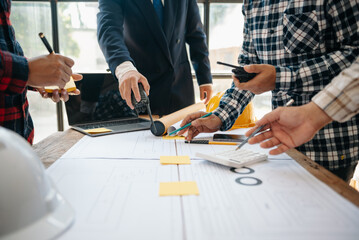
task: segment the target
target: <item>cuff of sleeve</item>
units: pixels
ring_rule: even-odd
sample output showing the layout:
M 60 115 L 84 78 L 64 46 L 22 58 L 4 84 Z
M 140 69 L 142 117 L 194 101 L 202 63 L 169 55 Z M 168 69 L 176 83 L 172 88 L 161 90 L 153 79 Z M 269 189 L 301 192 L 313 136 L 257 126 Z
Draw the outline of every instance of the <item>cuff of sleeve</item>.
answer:
M 312 102 L 313 102 L 319 107 L 331 118 L 335 121 L 340 122 L 348 121 L 351 117 L 355 115 L 357 107 L 354 103 L 352 98 L 340 87 L 340 83 L 335 85 L 333 81 L 327 87 L 318 93 L 312 98 Z M 341 82 L 350 81 L 350 77 L 342 75 L 340 77 Z
M 8 80 L 8 84 L 7 91 L 18 94 L 22 93 L 26 88 L 27 87 L 27 83 L 29 72 L 28 62 L 26 58 L 22 56 L 18 56 L 10 53 L 5 53 L 3 52 L 5 58 L 3 62 L 4 68 L 4 73 L 2 77 L 2 83 L 6 83 L 6 79 Z
M 291 88 L 292 78 L 292 73 L 290 69 L 283 67 L 279 67 L 277 66 L 275 67 L 276 71 L 276 84 L 275 88 L 278 89 L 286 91 L 290 89 Z
M 222 123 L 220 130 L 221 131 L 225 131 L 227 130 L 225 124 L 222 124 L 224 123 L 227 118 L 228 120 L 229 114 L 222 109 L 221 108 L 217 108 L 213 113 L 215 116 L 219 117 L 222 122 Z
M 115 74 L 118 80 L 120 81 L 124 74 L 125 74 L 130 71 L 135 70 L 133 71 L 137 71 L 137 70 L 134 66 L 132 62 L 128 61 L 126 61 L 116 67 Z

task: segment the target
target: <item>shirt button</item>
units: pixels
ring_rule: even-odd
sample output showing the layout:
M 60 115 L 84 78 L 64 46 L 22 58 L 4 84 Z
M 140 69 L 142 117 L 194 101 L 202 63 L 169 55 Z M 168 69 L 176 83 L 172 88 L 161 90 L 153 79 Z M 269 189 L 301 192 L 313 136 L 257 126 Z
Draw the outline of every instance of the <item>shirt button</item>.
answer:
M 274 34 L 275 31 L 272 29 L 270 30 L 270 34 Z
M 180 39 L 177 39 L 176 42 L 178 45 L 180 43 Z

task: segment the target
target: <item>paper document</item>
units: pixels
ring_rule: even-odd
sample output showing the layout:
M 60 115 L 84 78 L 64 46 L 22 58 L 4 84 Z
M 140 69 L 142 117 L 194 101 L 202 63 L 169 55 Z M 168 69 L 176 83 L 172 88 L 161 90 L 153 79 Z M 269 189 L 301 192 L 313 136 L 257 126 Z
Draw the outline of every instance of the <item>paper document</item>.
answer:
M 183 229 L 180 204 L 180 197 L 175 196 L 169 197 L 159 197 L 158 192 L 160 182 L 178 181 L 178 167 L 173 165 L 161 165 L 158 160 L 124 160 L 120 161 L 109 159 L 58 159 L 47 171 L 59 190 L 74 208 L 76 215 L 74 225 L 59 239 L 84 239 L 88 240 L 109 239 L 161 239 L 165 240 L 172 239 L 183 239 Z
M 115 134 L 106 136 L 94 137 L 85 136 L 61 157 L 66 158 L 94 158 L 135 159 L 158 159 L 163 155 L 177 155 L 176 153 L 175 140 L 163 140 L 162 137 L 157 137 L 147 130 L 145 131 L 139 131 Z
M 323 183 L 318 180 L 293 160 L 283 161 L 275 161 L 271 160 L 252 165 L 248 168 L 239 169 L 238 171 L 205 161 L 195 161 L 190 165 L 180 165 L 180 181 L 196 181 L 201 192 L 200 197 L 188 196 L 182 200 L 185 219 L 186 239 L 190 240 L 201 239 L 225 239 L 229 240 L 264 239 L 282 240 L 293 239 L 333 240 L 342 239 L 358 239 L 359 233 L 359 209 L 354 205 L 339 195 Z

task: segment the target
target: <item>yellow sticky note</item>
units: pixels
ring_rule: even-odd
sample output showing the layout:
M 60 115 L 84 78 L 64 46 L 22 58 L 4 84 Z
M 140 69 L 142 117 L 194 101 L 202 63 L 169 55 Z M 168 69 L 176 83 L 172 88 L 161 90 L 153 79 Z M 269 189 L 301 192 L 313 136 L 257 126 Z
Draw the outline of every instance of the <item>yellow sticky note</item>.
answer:
M 103 133 L 112 132 L 112 130 L 105 128 L 94 128 L 96 129 L 91 129 L 83 130 L 86 132 L 90 134 L 96 134 Z
M 185 140 L 185 137 L 183 136 L 171 136 L 168 135 L 161 137 L 165 140 Z
M 189 156 L 160 156 L 160 163 L 163 164 L 191 164 Z
M 65 85 L 64 89 L 68 90 L 66 91 L 68 92 L 72 92 L 76 90 L 76 85 L 72 77 L 70 77 L 70 81 L 68 81 Z M 46 86 L 45 89 L 46 92 L 51 93 L 55 90 L 59 90 L 59 87 L 57 86 Z
M 189 195 L 199 195 L 199 191 L 196 182 L 191 181 L 193 182 L 164 182 L 160 183 L 159 195 L 162 196 L 170 196 Z

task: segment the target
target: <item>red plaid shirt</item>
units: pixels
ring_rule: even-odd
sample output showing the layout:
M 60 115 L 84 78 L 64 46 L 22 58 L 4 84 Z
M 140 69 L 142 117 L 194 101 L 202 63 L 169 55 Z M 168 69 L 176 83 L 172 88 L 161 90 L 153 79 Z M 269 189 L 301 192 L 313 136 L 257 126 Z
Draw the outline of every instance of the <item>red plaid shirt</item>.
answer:
M 34 135 L 33 125 L 31 117 L 29 113 L 27 97 L 27 82 L 29 69 L 28 68 L 28 63 L 19 44 L 16 40 L 14 30 L 11 25 L 10 18 L 11 0 L 0 0 L 0 126 L 13 130 L 25 138 L 30 143 L 32 143 Z

